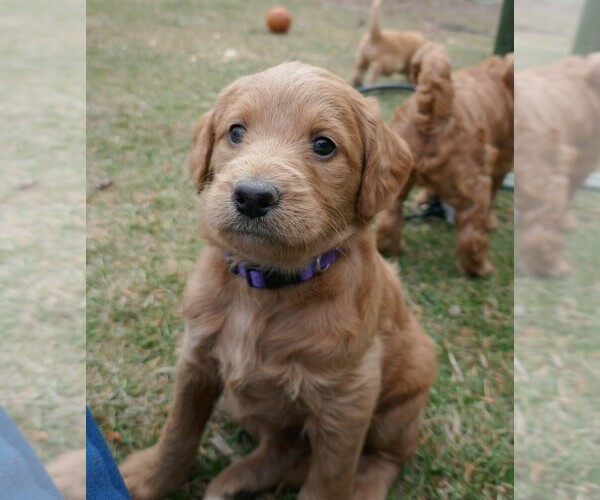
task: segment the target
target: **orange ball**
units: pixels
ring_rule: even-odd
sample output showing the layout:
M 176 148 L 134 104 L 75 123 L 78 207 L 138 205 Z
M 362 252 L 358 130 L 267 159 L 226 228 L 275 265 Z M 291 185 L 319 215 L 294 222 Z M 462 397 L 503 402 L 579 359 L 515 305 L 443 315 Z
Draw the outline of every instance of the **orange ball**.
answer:
M 291 25 L 292 19 L 291 15 L 288 10 L 281 6 L 274 6 L 269 9 L 266 14 L 266 24 L 270 31 L 276 33 L 286 33 L 289 29 Z

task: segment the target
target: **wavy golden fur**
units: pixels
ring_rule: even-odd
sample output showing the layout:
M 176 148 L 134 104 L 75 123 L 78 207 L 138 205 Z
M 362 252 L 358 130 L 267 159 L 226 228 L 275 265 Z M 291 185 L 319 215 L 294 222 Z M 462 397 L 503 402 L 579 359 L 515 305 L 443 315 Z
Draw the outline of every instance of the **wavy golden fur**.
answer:
M 471 276 L 483 276 L 494 270 L 488 258 L 488 229 L 496 224 L 490 209 L 497 190 L 512 166 L 513 154 L 513 77 L 514 61 L 512 55 L 504 57 L 492 57 L 475 66 L 451 73 L 449 57 L 444 47 L 430 42 L 416 53 L 410 67 L 410 74 L 417 87 L 414 95 L 396 109 L 392 121 L 392 128 L 407 141 L 415 158 L 414 174 L 394 205 L 378 216 L 378 247 L 385 252 L 395 253 L 401 251 L 402 205 L 413 181 L 424 187 L 430 197 L 435 195 L 454 208 L 456 215 L 458 267 L 464 273 Z
M 353 81 L 354 86 L 362 85 L 366 74 L 369 73 L 368 79 L 371 84 L 378 81 L 382 75 L 388 76 L 394 73 L 408 74 L 409 64 L 413 55 L 420 47 L 426 43 L 426 37 L 417 31 L 381 30 L 379 23 L 381 0 L 374 0 L 371 9 L 368 30 L 361 39 L 358 45 Z
M 596 169 L 600 154 L 600 52 L 586 57 L 572 56 L 542 67 L 518 71 L 515 77 L 515 95 L 516 99 L 515 124 L 517 135 L 515 145 L 515 205 L 517 216 L 517 264 L 524 272 L 540 275 L 558 276 L 566 274 L 570 268 L 564 257 L 563 229 L 573 228 L 575 222 L 567 211 L 573 197 L 588 175 Z
M 325 70 L 297 63 L 288 63 L 237 81 L 221 93 L 214 108 L 199 121 L 190 158 L 190 169 L 197 188 L 202 191 L 201 228 L 205 245 L 187 289 L 184 310 L 186 329 L 176 369 L 174 403 L 157 445 L 129 457 L 121 467 L 127 485 L 135 499 L 161 498 L 182 483 L 195 457 L 200 437 L 219 396 L 223 393 L 234 416 L 257 443 L 256 449 L 221 472 L 206 488 L 206 499 L 226 499 L 238 492 L 268 490 L 285 483 L 300 488 L 300 500 L 384 499 L 401 465 L 412 456 L 418 444 L 419 420 L 435 370 L 435 348 L 406 306 L 396 269 L 380 258 L 369 226 L 372 216 L 394 200 L 410 172 L 411 157 L 405 142 L 381 121 L 376 106 L 337 77 Z M 332 248 L 340 248 L 340 258 L 327 270 L 306 283 L 269 290 L 250 288 L 244 279 L 232 273 L 227 258 L 291 272 L 302 268 L 312 257 Z M 260 179 L 277 187 L 279 201 L 267 214 L 251 219 L 239 213 L 232 198 L 236 184 L 245 179 Z M 312 148 L 315 137 L 326 137 L 337 145 L 334 154 L 320 158 Z M 241 142 L 231 142 L 231 126 L 242 124 L 246 130 Z

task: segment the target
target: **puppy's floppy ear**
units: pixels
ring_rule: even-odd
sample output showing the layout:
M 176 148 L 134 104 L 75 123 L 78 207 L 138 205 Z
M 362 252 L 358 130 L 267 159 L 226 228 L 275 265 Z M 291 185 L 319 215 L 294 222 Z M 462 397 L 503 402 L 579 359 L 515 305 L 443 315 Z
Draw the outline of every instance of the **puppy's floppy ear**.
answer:
M 214 123 L 213 122 L 214 110 L 211 110 L 202 116 L 195 129 L 193 137 L 193 145 L 188 160 L 188 167 L 197 192 L 201 192 L 208 180 L 209 174 L 209 170 L 214 143 L 215 137 Z
M 391 129 L 382 121 L 377 106 L 365 98 L 365 108 L 362 118 L 364 152 L 363 171 L 357 209 L 359 217 L 365 222 L 377 213 L 390 206 L 400 193 L 410 174 L 413 163 L 412 156 L 406 143 Z

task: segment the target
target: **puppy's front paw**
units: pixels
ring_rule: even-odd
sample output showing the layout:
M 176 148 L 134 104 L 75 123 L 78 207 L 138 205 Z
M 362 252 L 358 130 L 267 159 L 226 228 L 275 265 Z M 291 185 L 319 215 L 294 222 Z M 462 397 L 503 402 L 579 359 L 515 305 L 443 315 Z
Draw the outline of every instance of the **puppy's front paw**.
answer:
M 571 267 L 566 261 L 559 257 L 546 271 L 546 275 L 553 277 L 563 277 L 571 272 Z
M 497 218 L 493 213 L 489 213 L 486 222 L 486 226 L 488 230 L 494 230 L 498 228 L 499 223 Z
M 478 271 L 477 275 L 483 277 L 487 276 L 493 273 L 495 269 L 491 262 L 490 261 L 486 259 L 482 264 Z
M 166 494 L 178 486 L 182 479 L 179 474 L 173 475 L 166 465 L 161 463 L 160 456 L 156 446 L 132 454 L 120 465 L 120 470 L 127 488 L 134 500 L 158 500 L 164 498 Z
M 484 277 L 489 275 L 493 273 L 495 269 L 489 260 L 485 259 L 478 263 L 474 263 L 470 262 L 466 264 L 462 262 L 458 262 L 458 268 L 461 273 L 469 277 L 475 278 L 480 277 Z

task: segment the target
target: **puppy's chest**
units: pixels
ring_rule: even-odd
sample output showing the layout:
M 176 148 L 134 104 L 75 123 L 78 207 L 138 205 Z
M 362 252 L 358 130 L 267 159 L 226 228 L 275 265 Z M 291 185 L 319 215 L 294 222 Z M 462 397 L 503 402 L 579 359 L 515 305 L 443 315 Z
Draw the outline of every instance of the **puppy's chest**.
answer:
M 308 390 L 313 391 L 315 382 L 309 373 L 297 362 L 285 356 L 292 350 L 290 346 L 273 349 L 272 341 L 286 334 L 276 316 L 269 316 L 259 309 L 241 306 L 230 312 L 214 348 L 214 353 L 218 359 L 228 398 L 234 400 L 235 412 L 242 416 L 249 414 L 266 414 L 271 413 L 297 415 L 303 412 L 305 407 L 302 395 Z

